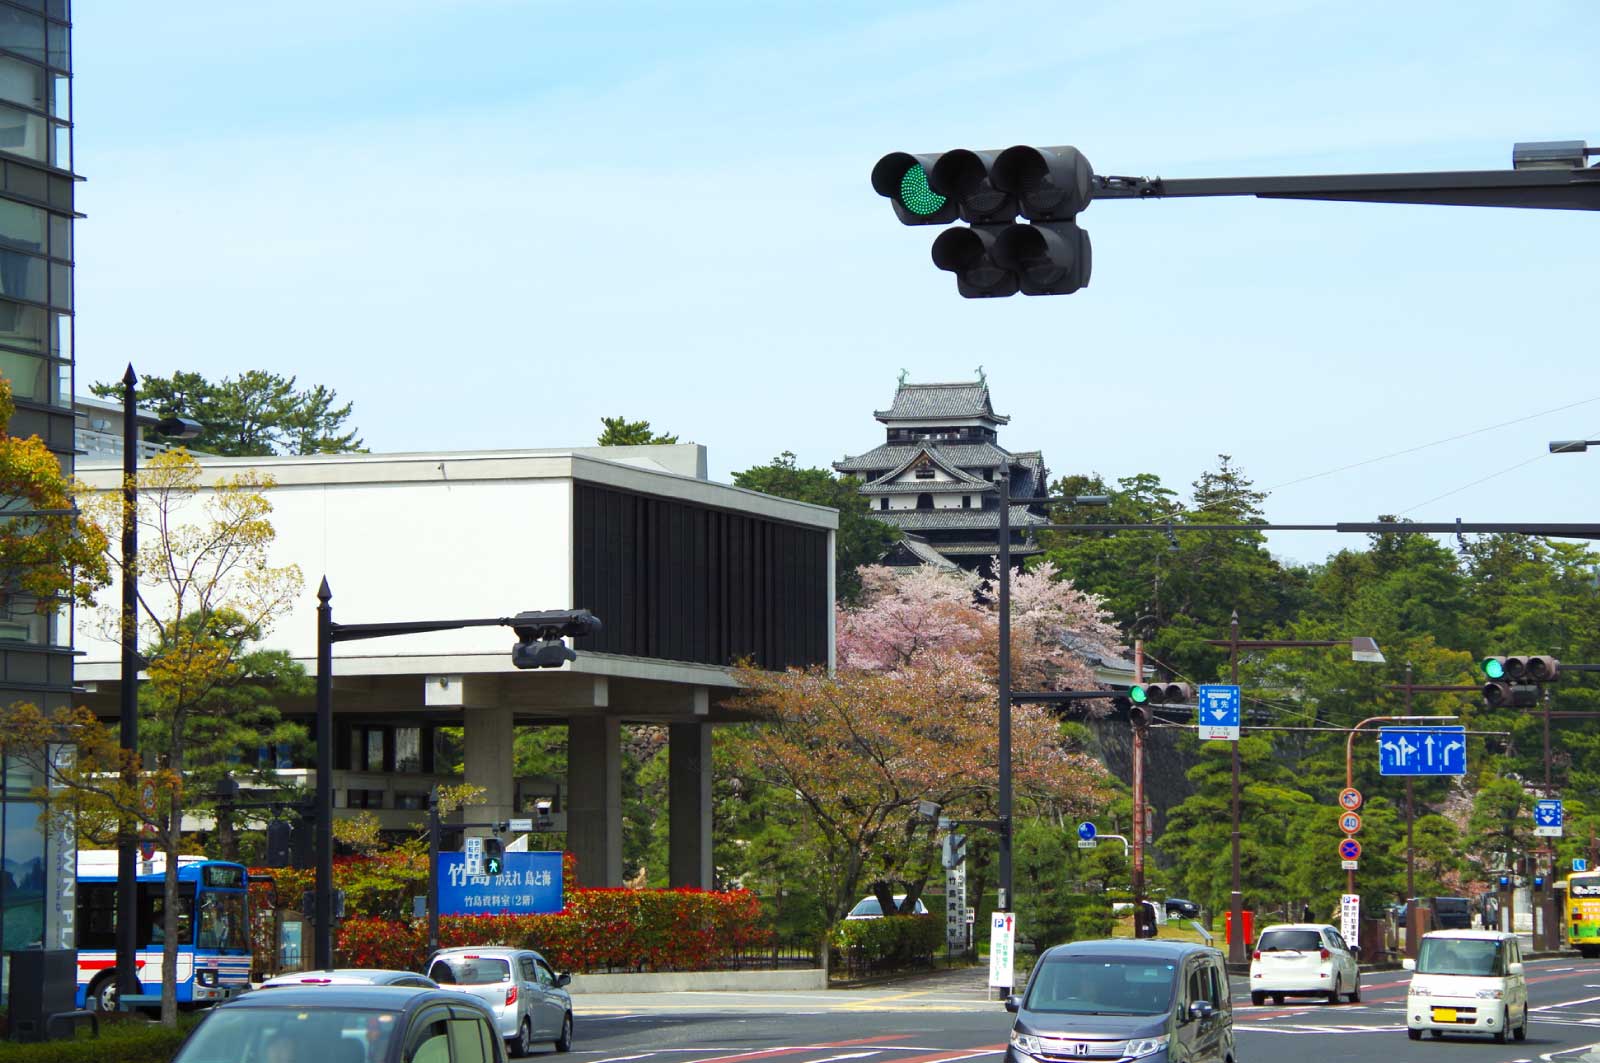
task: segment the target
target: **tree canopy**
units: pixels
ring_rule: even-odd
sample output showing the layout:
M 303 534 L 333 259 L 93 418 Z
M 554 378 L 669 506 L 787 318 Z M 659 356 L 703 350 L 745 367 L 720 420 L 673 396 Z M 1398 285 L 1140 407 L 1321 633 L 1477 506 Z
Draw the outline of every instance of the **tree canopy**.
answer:
M 201 434 L 190 443 L 195 451 L 225 456 L 264 456 L 362 452 L 365 448 L 357 430 L 348 425 L 353 403 L 338 404 L 335 390 L 319 385 L 297 389 L 297 378 L 262 370 L 249 370 L 236 377 L 225 376 L 213 383 L 199 373 L 180 371 L 167 376 L 144 376 L 136 386 L 136 402 L 163 417 L 182 416 L 201 423 Z M 124 387 L 120 382 L 91 384 L 91 392 L 103 398 L 120 399 Z
M 623 417 L 602 417 L 603 430 L 597 440 L 598 446 L 629 446 L 667 444 L 677 444 L 679 440 L 676 434 L 654 432 L 649 421 L 630 421 Z

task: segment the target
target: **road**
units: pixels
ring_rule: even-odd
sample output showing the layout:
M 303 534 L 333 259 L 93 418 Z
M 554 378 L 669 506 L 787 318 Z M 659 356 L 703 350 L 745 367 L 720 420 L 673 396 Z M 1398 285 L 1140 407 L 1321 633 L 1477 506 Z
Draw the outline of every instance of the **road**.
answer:
M 1011 1017 L 987 996 L 983 969 L 947 973 L 871 989 L 760 993 L 724 992 L 579 996 L 573 1003 L 579 1019 L 572 1058 L 575 1063 L 957 1063 L 1000 1059 Z M 1365 975 L 1361 1004 L 1297 1004 L 1251 1007 L 1244 978 L 1232 980 L 1238 1047 L 1242 1063 L 1289 1060 L 1311 1063 L 1405 1063 L 1464 1059 L 1477 1063 L 1600 1063 L 1600 963 L 1570 959 L 1530 961 L 1527 972 L 1533 1009 L 1528 1041 L 1497 1046 L 1486 1038 L 1410 1041 L 1405 1037 L 1402 1010 L 1408 976 L 1398 971 Z

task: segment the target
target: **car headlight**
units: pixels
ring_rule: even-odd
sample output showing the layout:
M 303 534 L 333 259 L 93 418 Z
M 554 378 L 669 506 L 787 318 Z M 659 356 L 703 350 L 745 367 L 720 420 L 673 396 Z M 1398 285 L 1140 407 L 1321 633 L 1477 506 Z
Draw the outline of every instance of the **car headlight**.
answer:
M 1030 1055 L 1039 1055 L 1042 1051 L 1039 1039 L 1035 1035 L 1024 1033 L 1019 1033 L 1013 1030 L 1011 1037 L 1011 1043 L 1014 1048 Z
M 1503 998 L 1503 989 L 1483 989 L 1477 991 L 1475 995 L 1480 999 L 1493 999 L 1497 1000 Z
M 1151 1055 L 1166 1048 L 1169 1041 L 1169 1035 L 1163 1034 L 1158 1036 L 1138 1039 L 1128 1041 L 1125 1050 L 1125 1058 L 1138 1058 Z

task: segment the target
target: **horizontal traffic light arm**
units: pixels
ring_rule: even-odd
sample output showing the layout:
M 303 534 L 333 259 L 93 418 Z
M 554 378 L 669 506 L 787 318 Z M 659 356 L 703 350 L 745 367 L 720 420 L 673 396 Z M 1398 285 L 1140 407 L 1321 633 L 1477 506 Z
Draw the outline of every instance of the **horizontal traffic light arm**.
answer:
M 1433 534 L 1518 534 L 1567 538 L 1600 539 L 1600 523 L 1513 522 L 1440 522 L 1420 523 L 1372 522 L 1337 522 L 1318 524 L 1284 524 L 1262 523 L 1225 524 L 1195 523 L 1052 523 L 1026 525 L 1028 531 L 1068 531 L 1108 533 L 1122 531 L 1144 531 L 1186 533 L 1196 532 L 1281 531 L 1315 531 L 1360 534 L 1399 534 L 1410 533 Z M 1012 496 L 1012 501 L 1018 503 L 1030 501 L 1020 496 Z
M 1125 692 L 1106 690 L 1098 691 L 1013 691 L 1010 696 L 1011 701 L 1020 702 L 1062 703 L 1082 700 L 1111 699 L 1129 700 L 1129 695 Z
M 477 627 L 500 626 L 513 627 L 520 634 L 525 630 L 540 633 L 546 632 L 577 637 L 592 634 L 599 630 L 601 622 L 587 610 L 560 610 L 522 613 L 512 617 L 365 623 L 358 624 L 332 623 L 331 642 L 338 642 Z
M 1600 170 L 1592 169 L 1543 169 L 1275 176 L 1187 179 L 1099 176 L 1094 179 L 1094 200 L 1235 196 L 1267 198 L 1581 210 L 1600 210 Z

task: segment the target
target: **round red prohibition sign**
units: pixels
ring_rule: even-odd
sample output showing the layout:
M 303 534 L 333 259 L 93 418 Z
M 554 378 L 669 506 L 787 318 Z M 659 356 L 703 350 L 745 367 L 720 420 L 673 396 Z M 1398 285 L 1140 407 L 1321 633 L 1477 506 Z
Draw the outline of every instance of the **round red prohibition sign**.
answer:
M 1348 811 L 1354 811 L 1362 806 L 1363 798 L 1359 791 L 1353 788 L 1346 788 L 1340 791 L 1338 800 L 1341 806 Z
M 1339 843 L 1339 854 L 1342 859 L 1349 860 L 1354 860 L 1359 859 L 1361 851 L 1361 844 L 1353 838 L 1347 838 Z
M 1347 834 L 1354 834 L 1360 831 L 1362 823 L 1361 817 L 1356 812 L 1346 812 L 1341 816 L 1340 823 L 1341 829 Z

